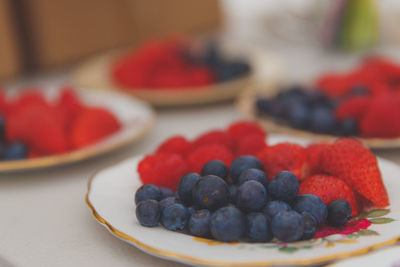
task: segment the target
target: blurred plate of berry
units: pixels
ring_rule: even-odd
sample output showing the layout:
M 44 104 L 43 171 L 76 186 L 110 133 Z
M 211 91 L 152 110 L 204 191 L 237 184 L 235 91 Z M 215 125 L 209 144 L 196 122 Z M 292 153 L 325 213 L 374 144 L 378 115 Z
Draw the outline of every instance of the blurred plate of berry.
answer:
M 247 51 L 238 45 L 221 41 L 198 39 L 181 36 L 168 36 L 163 38 L 144 42 L 133 48 L 116 50 L 99 56 L 88 61 L 78 68 L 75 72 L 73 79 L 76 85 L 87 88 L 110 89 L 120 90 L 144 100 L 156 106 L 175 106 L 210 103 L 234 99 L 242 89 L 248 86 L 251 82 L 254 70 L 249 53 L 255 51 Z M 279 60 L 269 58 L 267 68 L 271 74 L 269 78 L 272 82 L 279 71 L 271 71 L 275 69 L 280 69 Z
M 162 142 L 156 150 L 148 155 L 129 158 L 118 164 L 99 171 L 89 180 L 86 201 L 95 219 L 116 237 L 154 256 L 197 266 L 263 266 L 319 264 L 367 253 L 375 248 L 396 243 L 400 236 L 398 221 L 400 214 L 400 197 L 396 190 L 400 183 L 397 178 L 400 172 L 400 167 L 389 161 L 375 157 L 373 153 L 359 141 L 351 138 L 343 138 L 331 143 L 312 144 L 292 138 L 290 144 L 284 136 L 267 134 L 260 126 L 251 122 L 242 121 L 233 123 L 225 129 L 212 130 L 190 140 L 182 136 L 173 136 Z
M 15 90 L 4 90 L 0 91 L 1 135 L 0 172 L 7 172 L 50 167 L 79 161 L 106 153 L 138 140 L 148 133 L 154 122 L 155 116 L 150 106 L 143 102 L 126 96 L 118 92 L 108 91 L 95 92 L 91 90 L 68 87 L 41 87 L 37 86 Z
M 287 134 L 311 140 L 332 140 L 341 136 L 350 136 L 355 137 L 371 148 L 400 148 L 400 92 L 399 88 L 400 74 L 400 64 L 380 56 L 366 57 L 357 67 L 346 72 L 338 73 L 327 73 L 320 76 L 311 84 L 290 86 L 267 90 L 260 88 L 249 90 L 241 95 L 238 102 L 238 109 L 249 117 L 255 119 L 267 129 L 272 132 Z

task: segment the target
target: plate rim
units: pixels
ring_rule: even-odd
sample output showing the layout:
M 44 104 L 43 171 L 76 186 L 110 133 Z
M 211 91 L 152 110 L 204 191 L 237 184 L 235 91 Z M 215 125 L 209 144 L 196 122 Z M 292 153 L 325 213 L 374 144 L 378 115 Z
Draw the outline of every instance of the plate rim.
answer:
M 138 155 L 136 156 L 129 157 L 111 165 L 104 167 L 92 174 L 87 183 L 87 191 L 85 197 L 85 201 L 90 210 L 92 215 L 96 221 L 105 227 L 111 234 L 145 252 L 160 258 L 192 264 L 198 264 L 208 266 L 244 266 L 253 267 L 262 266 L 285 265 L 307 265 L 328 262 L 337 259 L 342 259 L 366 254 L 371 251 L 377 248 L 393 244 L 400 241 L 400 235 L 388 240 L 356 250 L 328 255 L 310 259 L 283 260 L 248 262 L 232 262 L 207 260 L 189 256 L 178 253 L 152 247 L 119 230 L 101 216 L 96 210 L 94 206 L 89 199 L 89 195 L 91 191 L 91 186 L 94 179 L 102 172 L 118 165 L 122 164 L 126 161 L 145 156 L 143 155 Z M 389 160 L 382 158 L 378 159 L 389 162 L 398 166 L 397 164 Z
M 0 173 L 8 173 L 28 170 L 32 170 L 49 167 L 53 167 L 65 164 L 71 164 L 79 161 L 106 154 L 112 151 L 117 150 L 142 138 L 153 128 L 157 120 L 157 116 L 153 109 L 145 101 L 135 98 L 133 100 L 147 107 L 149 112 L 149 119 L 143 122 L 142 127 L 133 135 L 126 139 L 122 142 L 108 143 L 103 144 L 100 148 L 96 149 L 91 148 L 97 144 L 95 144 L 86 148 L 80 149 L 62 154 L 41 157 L 37 158 L 0 162 Z M 124 94 L 120 92 L 111 92 L 109 93 Z M 87 89 L 83 89 L 81 90 L 91 91 Z M 82 89 L 76 89 L 79 91 Z M 103 140 L 99 142 L 105 142 Z M 112 137 L 110 136 L 106 138 Z

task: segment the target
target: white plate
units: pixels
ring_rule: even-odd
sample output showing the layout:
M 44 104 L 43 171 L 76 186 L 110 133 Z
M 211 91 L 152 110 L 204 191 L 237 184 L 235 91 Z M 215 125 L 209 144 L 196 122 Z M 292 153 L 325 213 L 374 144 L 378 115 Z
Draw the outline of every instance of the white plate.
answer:
M 100 171 L 92 177 L 89 183 L 86 201 L 92 212 L 95 219 L 105 226 L 113 235 L 146 252 L 155 256 L 194 265 L 217 266 L 259 266 L 282 265 L 300 265 L 321 263 L 366 253 L 377 247 L 394 243 L 400 238 L 400 222 L 396 221 L 386 224 L 374 224 L 368 229 L 376 231 L 380 235 L 362 236 L 356 236 L 334 235 L 323 238 L 289 244 L 289 249 L 282 249 L 278 243 L 251 244 L 247 243 L 223 243 L 196 238 L 191 236 L 166 230 L 162 227 L 148 228 L 140 226 L 135 216 L 134 193 L 141 184 L 136 168 L 141 157 L 133 157 L 118 164 Z M 387 216 L 396 219 L 400 219 L 400 195 L 397 190 L 400 186 L 400 181 L 398 177 L 400 173 L 400 167 L 387 160 L 379 159 L 379 163 L 390 198 L 392 205 L 392 210 Z M 279 140 L 270 137 L 270 143 L 274 143 Z
M 19 171 L 29 169 L 34 169 L 48 167 L 75 162 L 103 154 L 122 147 L 138 140 L 148 133 L 155 121 L 155 114 L 149 105 L 141 101 L 128 97 L 124 94 L 112 91 L 96 91 L 84 89 L 74 90 L 83 103 L 89 105 L 108 108 L 118 119 L 122 126 L 119 131 L 92 145 L 81 149 L 72 151 L 64 154 L 21 160 L 0 162 L 0 172 Z M 59 88 L 46 88 L 41 89 L 49 100 L 58 96 L 59 92 Z M 10 93 L 17 94 L 18 90 Z

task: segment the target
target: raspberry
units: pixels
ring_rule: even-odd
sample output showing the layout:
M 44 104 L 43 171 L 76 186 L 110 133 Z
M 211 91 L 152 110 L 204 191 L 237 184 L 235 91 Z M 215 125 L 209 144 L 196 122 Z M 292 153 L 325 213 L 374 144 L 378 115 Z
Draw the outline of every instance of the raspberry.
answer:
M 158 153 L 177 153 L 183 156 L 184 156 L 191 150 L 192 146 L 192 145 L 187 139 L 182 136 L 175 136 L 171 137 L 165 141 L 158 147 L 157 152 Z
M 172 153 L 158 153 L 156 154 L 148 155 L 139 162 L 137 171 L 143 184 L 152 184 L 156 185 L 160 187 L 166 187 L 176 191 L 179 181 L 182 176 L 187 173 L 187 165 L 181 155 Z
M 71 137 L 70 135 L 72 146 L 73 148 L 78 149 L 88 145 L 90 145 L 118 131 L 122 127 L 117 119 L 111 112 L 106 109 L 102 108 L 92 108 L 87 108 L 79 114 L 79 115 L 73 123 L 71 127 Z
M 307 147 L 306 146 L 306 150 L 308 162 L 309 167 L 310 175 L 317 174 L 321 171 L 319 170 L 320 164 L 320 157 L 322 152 L 325 148 L 329 146 L 329 144 L 321 143 L 314 143 L 316 144 L 312 144 Z
M 253 134 L 259 134 L 264 136 L 265 137 L 267 136 L 266 132 L 256 123 L 247 121 L 239 121 L 234 123 L 233 123 L 228 127 L 227 131 L 233 138 L 236 143 L 239 143 L 241 139 L 248 135 Z
M 254 156 L 256 155 L 267 146 L 266 143 L 266 139 L 264 135 L 256 134 L 251 134 L 249 135 L 248 135 L 242 139 L 241 139 L 237 145 L 236 156 L 248 155 L 252 155 Z
M 216 78 L 213 72 L 210 68 L 206 67 L 198 66 L 199 67 L 194 67 L 190 68 L 187 74 L 189 78 L 191 87 L 192 86 L 204 86 L 209 85 L 215 82 Z
M 234 158 L 233 154 L 228 150 L 225 146 L 216 144 L 209 144 L 202 146 L 195 149 L 188 155 L 187 161 L 189 169 L 192 172 L 200 173 L 201 170 L 205 163 L 212 160 L 219 160 L 223 162 L 229 167 Z
M 229 133 L 219 130 L 214 130 L 207 132 L 197 137 L 193 142 L 193 147 L 196 148 L 209 144 L 217 144 L 226 146 L 230 151 L 233 151 L 235 145 L 234 141 L 232 137 Z
M 348 118 L 352 118 L 358 121 L 362 120 L 361 119 L 365 114 L 372 100 L 370 97 L 362 96 L 355 96 L 357 97 L 353 97 L 348 100 L 341 103 L 339 107 L 337 107 L 335 111 L 335 116 L 338 121 Z

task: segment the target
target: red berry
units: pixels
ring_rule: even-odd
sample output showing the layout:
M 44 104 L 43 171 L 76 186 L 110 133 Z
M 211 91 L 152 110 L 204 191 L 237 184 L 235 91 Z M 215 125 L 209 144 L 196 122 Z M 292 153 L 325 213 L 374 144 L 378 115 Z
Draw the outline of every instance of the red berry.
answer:
M 223 145 L 213 144 L 208 144 L 197 148 L 190 152 L 187 158 L 187 161 L 189 169 L 192 172 L 200 173 L 202 168 L 208 161 L 215 160 L 219 160 L 223 162 L 229 167 L 234 158 L 233 154 Z
M 137 171 L 143 184 L 153 184 L 160 187 L 166 187 L 176 191 L 180 178 L 187 173 L 187 166 L 184 160 L 181 155 L 177 154 L 169 153 L 158 153 L 156 154 L 148 155 L 139 162 Z
M 306 149 L 307 156 L 309 169 L 310 175 L 316 174 L 320 173 L 320 159 L 322 151 L 330 144 L 322 143 L 316 143 L 308 146 Z
M 241 139 L 237 145 L 236 156 L 248 155 L 252 155 L 255 156 L 267 146 L 266 143 L 266 139 L 264 135 L 256 134 L 250 134 Z
M 358 121 L 360 121 L 367 111 L 372 100 L 370 97 L 364 96 L 358 96 L 348 99 L 350 100 L 345 101 L 338 106 L 335 111 L 335 115 L 336 119 L 341 120 L 348 118 L 352 118 Z
M 207 132 L 197 137 L 193 142 L 193 148 L 197 148 L 208 144 L 217 144 L 226 146 L 230 151 L 233 151 L 235 144 L 233 139 L 231 135 L 228 133 L 224 131 L 218 130 L 213 130 L 208 132 Z
M 183 156 L 184 156 L 191 150 L 192 146 L 192 145 L 185 137 L 181 136 L 175 136 L 171 137 L 165 141 L 158 147 L 157 152 L 158 153 L 177 153 Z
M 233 138 L 236 143 L 239 143 L 241 139 L 248 135 L 252 134 L 256 134 L 263 135 L 265 138 L 267 135 L 263 128 L 262 128 L 256 123 L 248 121 L 240 121 L 233 123 L 228 127 L 227 131 Z

